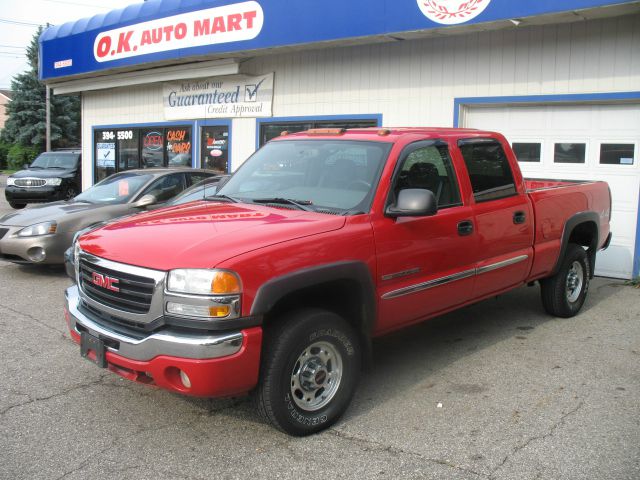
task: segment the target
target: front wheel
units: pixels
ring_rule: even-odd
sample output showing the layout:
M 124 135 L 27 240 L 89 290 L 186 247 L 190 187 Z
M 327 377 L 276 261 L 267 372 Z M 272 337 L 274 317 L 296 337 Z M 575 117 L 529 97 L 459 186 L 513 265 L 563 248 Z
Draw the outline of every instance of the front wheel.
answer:
M 289 434 L 298 436 L 309 435 L 329 427 L 343 414 L 350 402 L 356 387 L 361 368 L 361 351 L 359 339 L 352 327 L 341 317 L 331 312 L 318 309 L 306 309 L 293 312 L 272 328 L 266 331 L 260 382 L 254 395 L 259 413 L 276 427 Z
M 70 201 L 78 195 L 77 189 L 73 185 L 69 185 L 64 191 L 63 194 L 64 200 Z
M 566 318 L 575 316 L 581 309 L 585 301 L 589 285 L 590 275 L 590 265 L 585 249 L 575 244 L 569 244 L 562 263 L 556 275 L 541 281 L 541 293 L 543 306 L 548 313 L 555 316 Z
M 9 206 L 14 209 L 22 209 L 26 207 L 26 204 L 22 203 L 16 203 L 9 201 Z

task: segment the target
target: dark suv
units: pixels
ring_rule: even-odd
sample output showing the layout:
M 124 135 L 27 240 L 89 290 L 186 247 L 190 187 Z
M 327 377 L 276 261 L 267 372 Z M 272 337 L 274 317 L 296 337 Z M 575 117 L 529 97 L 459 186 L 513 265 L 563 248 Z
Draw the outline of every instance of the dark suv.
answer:
M 17 172 L 7 178 L 7 185 L 5 191 L 5 197 L 12 208 L 17 209 L 23 208 L 29 203 L 39 203 L 70 199 L 76 196 L 80 191 L 81 167 L 81 150 L 66 150 L 62 151 L 46 152 L 41 154 L 25 169 Z

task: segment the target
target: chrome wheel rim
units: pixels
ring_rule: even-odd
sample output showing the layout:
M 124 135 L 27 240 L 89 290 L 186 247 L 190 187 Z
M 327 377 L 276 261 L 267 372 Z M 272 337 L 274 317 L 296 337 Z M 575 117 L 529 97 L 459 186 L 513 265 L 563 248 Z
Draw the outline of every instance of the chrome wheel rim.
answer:
M 327 342 L 321 341 L 312 344 L 305 348 L 298 357 L 291 372 L 290 387 L 292 398 L 297 406 L 304 411 L 316 411 L 327 405 L 335 396 L 340 386 L 343 370 L 343 364 L 341 354 L 333 345 Z
M 581 263 L 577 261 L 574 261 L 568 272 L 566 280 L 566 297 L 569 302 L 573 303 L 579 298 L 584 282 L 584 270 Z

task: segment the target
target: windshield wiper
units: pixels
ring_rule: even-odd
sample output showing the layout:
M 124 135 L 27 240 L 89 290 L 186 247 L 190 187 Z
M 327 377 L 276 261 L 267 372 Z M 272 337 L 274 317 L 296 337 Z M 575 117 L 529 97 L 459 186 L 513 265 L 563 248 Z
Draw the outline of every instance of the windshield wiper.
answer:
M 69 167 L 55 166 L 51 166 L 47 167 L 47 169 L 66 169 Z
M 285 204 L 292 205 L 303 211 L 315 211 L 307 206 L 314 204 L 308 200 L 297 200 L 285 198 L 277 197 L 272 198 L 265 198 L 253 199 L 252 202 L 257 203 L 262 203 L 266 204 L 270 203 L 281 204 Z
M 220 200 L 225 200 L 232 203 L 239 203 L 239 200 L 236 199 L 230 196 L 224 195 L 210 195 L 212 196 L 207 196 L 203 198 L 206 200 L 211 200 L 215 201 Z

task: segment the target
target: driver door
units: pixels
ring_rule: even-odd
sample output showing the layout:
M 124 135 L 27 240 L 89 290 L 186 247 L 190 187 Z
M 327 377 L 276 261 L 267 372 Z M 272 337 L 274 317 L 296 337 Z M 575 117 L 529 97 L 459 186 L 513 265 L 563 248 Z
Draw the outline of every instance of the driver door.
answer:
M 392 218 L 382 215 L 373 221 L 378 263 L 377 287 L 379 298 L 379 321 L 375 333 L 383 333 L 437 314 L 470 300 L 473 295 L 477 246 L 477 237 L 473 229 L 473 213 L 471 207 L 463 204 L 456 172 L 446 143 L 437 141 L 424 141 L 409 145 L 401 155 L 392 182 L 391 190 L 387 204 L 393 203 L 399 191 L 406 188 L 419 188 L 432 190 L 438 202 L 438 211 L 434 216 Z

